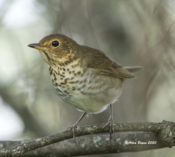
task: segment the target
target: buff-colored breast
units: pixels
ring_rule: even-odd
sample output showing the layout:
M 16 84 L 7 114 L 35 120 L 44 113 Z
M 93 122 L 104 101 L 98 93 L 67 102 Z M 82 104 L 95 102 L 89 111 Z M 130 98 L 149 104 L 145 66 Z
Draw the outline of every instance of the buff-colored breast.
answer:
M 120 96 L 122 87 L 122 83 L 120 79 L 98 75 L 94 70 L 90 68 L 86 69 L 81 67 L 79 63 L 79 60 L 77 59 L 66 65 L 53 67 L 50 67 L 50 73 L 52 80 L 53 84 L 61 98 L 62 98 L 69 103 L 76 107 L 78 110 L 83 111 L 90 113 L 96 113 L 101 112 L 106 109 L 107 105 L 116 101 L 119 96 Z

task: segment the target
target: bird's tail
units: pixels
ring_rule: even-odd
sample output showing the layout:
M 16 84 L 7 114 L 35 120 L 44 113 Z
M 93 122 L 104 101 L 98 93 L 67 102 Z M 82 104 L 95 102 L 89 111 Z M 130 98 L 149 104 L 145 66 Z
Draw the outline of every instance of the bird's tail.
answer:
M 140 66 L 124 66 L 124 69 L 126 69 L 130 72 L 133 73 L 138 71 L 142 69 L 144 67 Z

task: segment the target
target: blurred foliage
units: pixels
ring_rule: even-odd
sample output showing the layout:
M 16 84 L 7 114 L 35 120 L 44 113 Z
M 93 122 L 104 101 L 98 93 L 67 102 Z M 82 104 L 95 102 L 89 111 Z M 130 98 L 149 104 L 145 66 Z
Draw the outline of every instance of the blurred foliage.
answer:
M 0 68 L 1 77 L 0 78 L 0 95 L 6 105 L 10 106 L 19 116 L 22 120 L 24 124 L 24 130 L 20 137 L 28 137 L 45 135 L 54 133 L 65 129 L 69 126 L 79 117 L 80 113 L 68 104 L 65 104 L 57 95 L 51 84 L 47 66 L 37 52 L 27 47 L 27 44 L 39 41 L 42 37 L 51 33 L 62 33 L 67 35 L 74 39 L 79 43 L 102 50 L 110 57 L 123 65 L 141 65 L 145 68 L 137 74 L 137 78 L 126 82 L 122 96 L 120 100 L 114 107 L 115 122 L 150 121 L 174 120 L 175 102 L 174 96 L 175 90 L 174 78 L 175 74 L 174 33 L 174 11 L 175 5 L 174 1 L 150 0 L 134 0 L 130 1 L 126 0 L 62 0 L 40 0 L 32 1 L 33 7 L 31 12 L 32 20 L 25 20 L 25 25 L 21 19 L 22 26 L 9 25 L 6 23 L 8 14 L 17 0 L 11 1 L 5 0 L 0 3 L 0 45 L 1 49 Z M 128 153 L 117 156 L 137 156 L 173 156 L 174 149 L 168 150 L 165 149 L 132 154 Z M 103 113 L 98 115 L 90 115 L 86 120 L 82 122 L 82 125 L 93 124 L 101 125 L 105 123 L 108 116 L 108 110 Z M 12 17 L 18 19 L 18 14 Z M 25 9 L 29 9 L 26 3 Z

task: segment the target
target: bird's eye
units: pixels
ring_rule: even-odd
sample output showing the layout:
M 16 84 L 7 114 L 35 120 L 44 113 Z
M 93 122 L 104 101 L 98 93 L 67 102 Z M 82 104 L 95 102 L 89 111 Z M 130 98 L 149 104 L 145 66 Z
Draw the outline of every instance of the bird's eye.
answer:
M 59 46 L 59 42 L 56 40 L 54 41 L 52 41 L 52 46 L 55 47 Z

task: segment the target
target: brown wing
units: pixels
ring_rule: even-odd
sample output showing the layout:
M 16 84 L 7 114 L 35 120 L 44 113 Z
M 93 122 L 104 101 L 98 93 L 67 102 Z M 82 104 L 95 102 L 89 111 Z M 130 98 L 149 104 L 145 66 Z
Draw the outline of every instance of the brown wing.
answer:
M 91 68 L 95 69 L 98 74 L 110 77 L 119 78 L 123 79 L 124 78 L 133 78 L 134 76 L 133 74 L 126 69 L 124 68 L 120 65 L 116 63 L 111 60 L 102 52 L 98 50 L 83 46 L 82 45 L 81 50 L 82 56 L 86 66 L 88 67 L 86 68 Z

